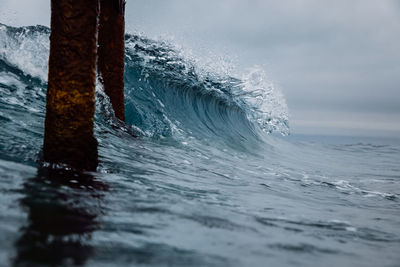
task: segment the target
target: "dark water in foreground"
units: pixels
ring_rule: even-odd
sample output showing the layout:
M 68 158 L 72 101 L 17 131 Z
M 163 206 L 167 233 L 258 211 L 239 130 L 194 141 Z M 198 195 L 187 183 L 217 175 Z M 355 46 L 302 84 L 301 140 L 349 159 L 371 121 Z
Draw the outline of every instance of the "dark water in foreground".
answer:
M 400 266 L 400 144 L 399 140 L 300 136 L 274 136 L 266 132 L 288 133 L 288 123 L 286 107 L 282 96 L 266 81 L 262 71 L 256 70 L 239 78 L 202 70 L 167 44 L 136 36 L 127 36 L 126 87 L 127 127 L 114 119 L 107 99 L 98 87 L 95 133 L 99 143 L 100 165 L 96 173 L 78 174 L 62 170 L 40 169 L 38 164 L 43 136 L 48 44 L 48 29 L 43 27 L 13 28 L 0 24 L 0 265 L 34 266 L 39 265 L 138 266 Z M 132 132 L 141 136 L 133 139 Z

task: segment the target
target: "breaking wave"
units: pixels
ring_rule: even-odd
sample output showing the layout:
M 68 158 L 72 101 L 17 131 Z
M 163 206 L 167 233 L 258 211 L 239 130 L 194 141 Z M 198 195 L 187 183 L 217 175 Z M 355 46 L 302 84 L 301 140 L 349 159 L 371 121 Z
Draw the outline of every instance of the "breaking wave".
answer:
M 209 71 L 196 65 L 194 61 L 184 57 L 182 52 L 167 42 L 151 40 L 143 36 L 126 34 L 125 80 L 126 123 L 135 127 L 137 133 L 156 138 L 174 137 L 173 138 L 221 139 L 230 143 L 240 143 L 250 141 L 258 138 L 260 132 L 276 132 L 285 134 L 289 132 L 287 107 L 283 96 L 271 83 L 262 69 L 255 68 L 240 77 Z M 44 91 L 46 87 L 50 29 L 43 26 L 34 26 L 15 28 L 0 24 L 0 45 L 1 65 L 16 76 L 14 80 L 22 80 L 31 79 L 35 80 L 38 86 L 37 90 Z M 107 98 L 98 84 L 97 88 L 98 102 Z M 111 106 L 107 105 L 108 109 L 105 113 L 112 114 Z M 29 100 L 20 95 L 21 103 Z M 40 100 L 44 102 L 45 98 L 42 93 Z M 10 76 L 8 82 L 12 82 Z

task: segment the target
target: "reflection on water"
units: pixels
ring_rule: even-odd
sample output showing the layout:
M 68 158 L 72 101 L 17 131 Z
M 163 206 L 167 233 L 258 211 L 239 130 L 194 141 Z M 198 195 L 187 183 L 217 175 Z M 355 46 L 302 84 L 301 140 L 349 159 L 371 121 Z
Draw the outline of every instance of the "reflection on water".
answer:
M 28 210 L 28 225 L 21 230 L 22 234 L 16 243 L 17 256 L 14 261 L 15 266 L 30 266 L 38 264 L 47 264 L 51 265 L 66 264 L 82 265 L 92 255 L 92 248 L 89 243 L 92 232 L 99 228 L 98 219 L 102 212 L 102 196 L 107 189 L 106 185 L 94 178 L 91 174 L 43 168 L 38 171 L 37 176 L 24 182 L 23 190 L 24 196 L 21 200 L 21 205 Z

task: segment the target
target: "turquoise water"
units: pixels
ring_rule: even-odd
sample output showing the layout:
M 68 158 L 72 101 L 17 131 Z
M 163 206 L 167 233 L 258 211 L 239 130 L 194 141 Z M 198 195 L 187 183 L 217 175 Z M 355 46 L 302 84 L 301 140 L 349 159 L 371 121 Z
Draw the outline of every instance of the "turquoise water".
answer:
M 142 266 L 397 266 L 400 261 L 400 140 L 393 139 L 347 137 L 289 136 L 288 112 L 283 96 L 268 81 L 263 71 L 256 69 L 239 76 L 203 67 L 170 44 L 135 35 L 126 35 L 126 106 L 127 126 L 116 120 L 100 85 L 97 89 L 95 132 L 99 145 L 99 166 L 97 172 L 81 174 L 63 170 L 50 170 L 39 166 L 44 124 L 49 30 L 40 26 L 15 28 L 0 24 L 0 265 L 33 266 L 37 265 Z

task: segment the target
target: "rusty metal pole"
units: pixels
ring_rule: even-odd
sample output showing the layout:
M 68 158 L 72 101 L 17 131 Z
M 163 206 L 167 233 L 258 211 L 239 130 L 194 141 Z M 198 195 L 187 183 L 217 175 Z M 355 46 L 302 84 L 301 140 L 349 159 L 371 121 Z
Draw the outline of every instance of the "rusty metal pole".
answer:
M 105 92 L 109 97 L 117 118 L 123 121 L 125 120 L 124 97 L 124 53 L 125 45 L 124 41 L 125 27 L 124 13 L 125 13 L 125 0 L 100 0 L 99 42 L 98 53 L 98 71 L 100 79 L 104 87 Z
M 97 142 L 93 135 L 95 100 L 95 87 L 97 40 L 97 32 L 99 9 L 99 0 L 51 0 L 51 24 L 50 47 L 45 130 L 43 153 L 44 161 L 52 163 L 65 163 L 76 169 L 95 170 L 98 163 Z

